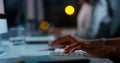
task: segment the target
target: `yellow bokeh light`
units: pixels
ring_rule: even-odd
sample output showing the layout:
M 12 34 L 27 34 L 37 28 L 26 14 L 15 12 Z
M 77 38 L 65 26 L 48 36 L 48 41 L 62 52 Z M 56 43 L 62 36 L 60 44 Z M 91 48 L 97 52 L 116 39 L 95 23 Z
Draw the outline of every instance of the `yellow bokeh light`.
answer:
M 39 28 L 41 31 L 45 31 L 48 30 L 49 26 L 49 23 L 47 21 L 43 21 L 42 23 L 41 21 Z
M 71 5 L 69 5 L 65 7 L 65 13 L 69 15 L 73 15 L 75 11 L 74 7 Z

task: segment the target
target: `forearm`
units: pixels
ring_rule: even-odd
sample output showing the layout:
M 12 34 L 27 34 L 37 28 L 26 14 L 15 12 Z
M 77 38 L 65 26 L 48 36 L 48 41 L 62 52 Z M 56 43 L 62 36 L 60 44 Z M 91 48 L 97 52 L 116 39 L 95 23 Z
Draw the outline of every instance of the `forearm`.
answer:
M 106 45 L 116 46 L 120 46 L 120 38 L 112 38 L 110 39 L 106 39 L 102 40 L 104 39 L 99 39 L 91 40 L 91 42 L 96 42 Z
M 120 59 L 120 47 L 117 47 L 115 50 L 114 54 L 113 54 L 116 58 Z
M 120 59 L 120 38 L 115 38 L 111 39 L 106 39 L 104 43 L 104 44 L 107 45 L 113 46 L 113 52 L 110 53 L 113 53 L 111 57 L 110 56 L 111 60 L 112 60 L 116 62 L 118 62 Z M 102 41 L 104 41 L 100 39 L 96 39 L 95 41 L 101 43 L 103 43 Z
M 106 39 L 105 41 L 105 45 L 109 45 L 116 46 L 120 46 L 120 38 L 115 38 L 111 39 Z

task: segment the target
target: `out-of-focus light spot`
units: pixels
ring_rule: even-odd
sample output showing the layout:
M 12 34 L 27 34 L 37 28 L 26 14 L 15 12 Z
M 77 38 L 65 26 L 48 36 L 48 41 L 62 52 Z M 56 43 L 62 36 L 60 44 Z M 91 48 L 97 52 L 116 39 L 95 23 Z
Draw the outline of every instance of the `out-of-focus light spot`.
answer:
M 69 5 L 65 7 L 65 13 L 68 15 L 73 15 L 75 11 L 74 7 L 71 5 Z
M 39 28 L 41 31 L 45 31 L 48 30 L 49 26 L 49 23 L 47 21 L 43 21 L 42 23 L 41 21 Z

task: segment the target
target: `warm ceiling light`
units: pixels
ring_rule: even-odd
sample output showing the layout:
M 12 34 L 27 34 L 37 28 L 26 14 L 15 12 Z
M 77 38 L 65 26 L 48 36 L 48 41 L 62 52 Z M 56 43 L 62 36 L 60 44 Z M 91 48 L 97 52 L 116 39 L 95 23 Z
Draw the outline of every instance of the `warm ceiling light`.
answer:
M 73 15 L 75 11 L 74 7 L 71 5 L 67 5 L 65 8 L 65 13 L 68 15 Z

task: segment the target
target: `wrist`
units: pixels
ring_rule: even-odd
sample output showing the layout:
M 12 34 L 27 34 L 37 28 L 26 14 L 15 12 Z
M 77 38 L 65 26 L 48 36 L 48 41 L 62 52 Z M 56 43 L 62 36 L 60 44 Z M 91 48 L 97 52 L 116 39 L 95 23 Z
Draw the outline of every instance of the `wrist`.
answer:
M 90 42 L 94 42 L 99 44 L 103 44 L 103 40 L 99 39 L 93 39 L 95 40 L 90 40 Z
M 105 38 L 101 38 L 101 42 L 104 46 L 106 44 L 106 40 L 108 39 Z
M 117 47 L 113 47 L 112 50 L 112 57 L 115 56 L 116 50 L 117 52 Z

